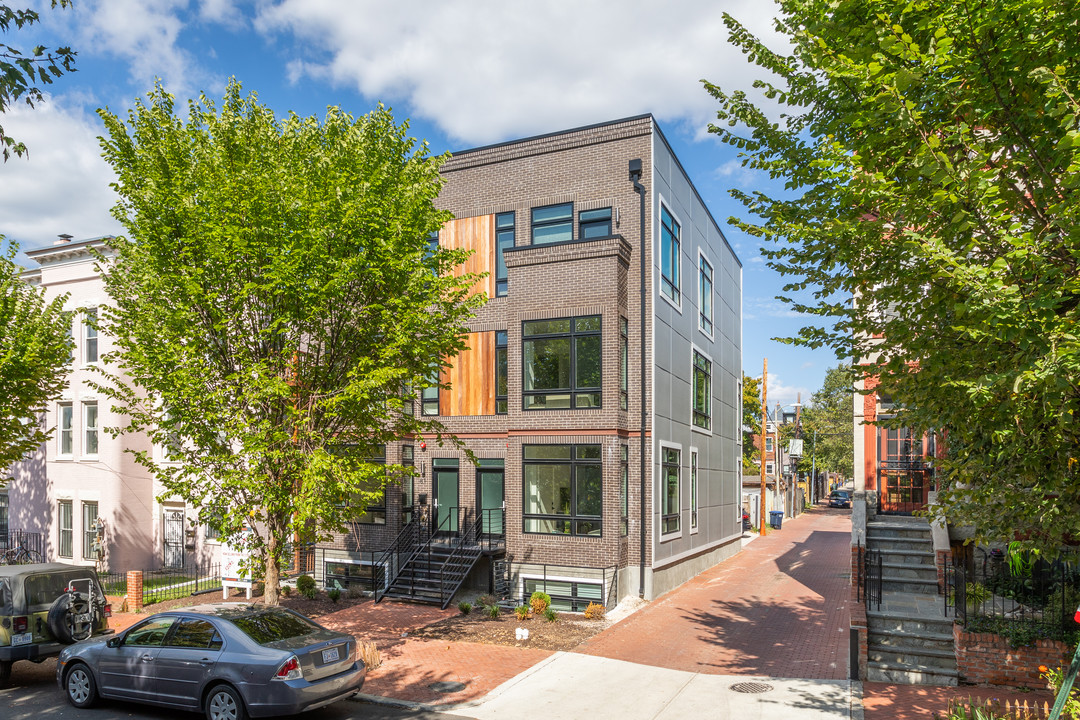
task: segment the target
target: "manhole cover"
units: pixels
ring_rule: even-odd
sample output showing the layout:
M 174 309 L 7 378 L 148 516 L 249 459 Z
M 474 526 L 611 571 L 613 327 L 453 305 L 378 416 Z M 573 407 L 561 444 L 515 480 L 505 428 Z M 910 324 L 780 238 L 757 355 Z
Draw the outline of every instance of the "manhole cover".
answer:
M 446 693 L 457 692 L 465 689 L 465 684 L 458 682 L 437 682 L 429 685 L 428 687 L 435 692 Z
M 761 693 L 769 691 L 773 689 L 772 686 L 767 684 L 754 682 L 742 682 L 731 685 L 730 689 L 736 692 L 743 693 Z

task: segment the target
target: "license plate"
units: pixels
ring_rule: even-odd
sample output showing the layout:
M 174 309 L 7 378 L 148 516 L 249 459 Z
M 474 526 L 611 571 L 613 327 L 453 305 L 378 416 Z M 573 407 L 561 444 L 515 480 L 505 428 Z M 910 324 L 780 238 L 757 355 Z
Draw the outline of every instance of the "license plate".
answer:
M 76 614 L 74 617 L 74 621 L 79 624 L 86 623 L 90 623 L 92 618 L 91 614 L 86 613 L 84 614 Z
M 322 651 L 322 660 L 324 664 L 338 661 L 340 658 L 339 647 L 333 647 Z
M 33 639 L 32 633 L 27 633 L 15 634 L 11 636 L 11 645 L 14 646 L 31 644 Z

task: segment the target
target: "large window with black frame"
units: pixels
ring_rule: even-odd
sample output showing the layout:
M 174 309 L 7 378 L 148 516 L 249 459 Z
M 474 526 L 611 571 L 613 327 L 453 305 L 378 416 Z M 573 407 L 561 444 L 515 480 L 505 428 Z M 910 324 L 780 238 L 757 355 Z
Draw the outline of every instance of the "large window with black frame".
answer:
M 496 297 L 506 296 L 508 292 L 508 275 L 503 252 L 515 246 L 515 212 L 501 213 L 495 215 L 496 233 L 496 258 L 495 291 Z
M 680 514 L 681 510 L 680 483 L 681 449 L 667 447 L 662 447 L 661 452 L 662 463 L 663 495 L 661 522 L 662 526 L 661 533 L 665 535 L 680 532 Z
M 582 317 L 527 321 L 523 323 L 523 406 L 525 410 L 577 409 L 601 407 L 602 364 L 601 359 L 601 315 Z
M 495 331 L 495 414 L 508 414 L 508 335 L 506 330 Z
M 601 446 L 592 444 L 528 445 L 523 446 L 524 460 L 524 532 L 584 536 L 600 536 L 602 512 L 602 471 Z

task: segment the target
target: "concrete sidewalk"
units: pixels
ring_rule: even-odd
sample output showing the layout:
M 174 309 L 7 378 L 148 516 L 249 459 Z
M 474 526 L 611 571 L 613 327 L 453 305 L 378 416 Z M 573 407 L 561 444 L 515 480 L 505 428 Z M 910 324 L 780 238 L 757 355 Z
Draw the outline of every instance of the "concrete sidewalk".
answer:
M 688 718 L 704 718 L 748 720 L 782 717 L 786 720 L 835 720 L 839 718 L 862 718 L 858 684 L 846 681 L 786 679 L 763 677 L 707 674 L 681 671 L 574 653 L 557 653 L 500 686 L 477 703 L 443 711 L 480 720 L 497 720 L 526 717 L 556 717 L 566 720 L 608 718 L 623 720 L 684 720 Z M 758 692 L 739 692 L 740 687 Z

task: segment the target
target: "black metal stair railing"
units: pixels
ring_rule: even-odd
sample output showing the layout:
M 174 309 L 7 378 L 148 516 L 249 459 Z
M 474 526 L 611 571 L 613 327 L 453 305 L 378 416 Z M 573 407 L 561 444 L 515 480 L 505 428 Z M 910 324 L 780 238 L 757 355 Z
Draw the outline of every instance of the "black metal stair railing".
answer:
M 447 607 L 454 594 L 461 585 L 481 554 L 480 546 L 477 540 L 483 527 L 483 512 L 474 522 L 469 522 L 466 514 L 466 530 L 458 536 L 451 545 L 452 551 L 442 564 L 439 577 L 440 603 L 443 610 Z
M 418 520 L 414 520 L 403 527 L 395 539 L 383 552 L 375 562 L 373 583 L 375 592 L 375 603 L 379 602 L 385 595 L 387 591 L 415 555 L 430 542 L 430 533 L 427 528 L 427 524 Z
M 865 607 L 869 611 L 872 605 L 876 605 L 876 610 L 880 610 L 882 601 L 883 581 L 883 571 L 882 556 L 880 552 L 876 550 L 866 549 L 864 555 L 864 577 L 865 589 L 864 593 Z

